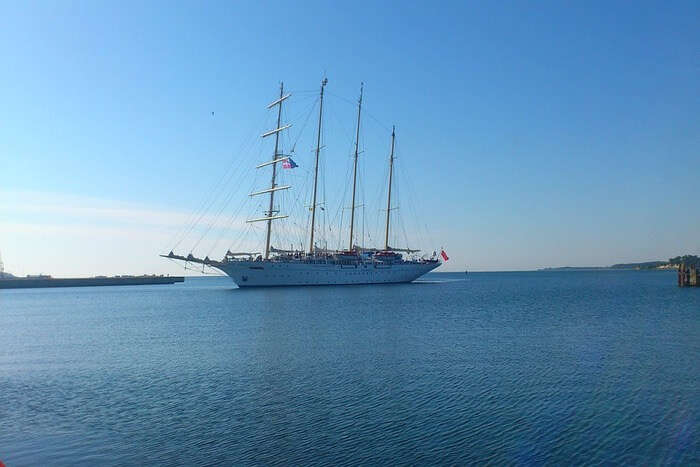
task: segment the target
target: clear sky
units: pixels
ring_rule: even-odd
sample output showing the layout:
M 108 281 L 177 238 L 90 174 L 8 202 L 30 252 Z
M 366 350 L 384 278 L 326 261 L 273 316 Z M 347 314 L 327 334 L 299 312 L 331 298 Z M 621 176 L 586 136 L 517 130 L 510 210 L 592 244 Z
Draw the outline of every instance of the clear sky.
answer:
M 397 125 L 399 163 L 405 180 L 399 210 L 408 220 L 408 237 L 421 230 L 419 246 L 429 251 L 444 246 L 451 258 L 445 270 L 503 270 L 663 259 L 680 254 L 700 252 L 700 5 L 697 1 L 647 2 L 310 2 L 29 2 L 1 1 L 0 6 L 0 248 L 7 270 L 19 274 L 83 275 L 133 273 L 182 273 L 178 266 L 156 256 L 168 250 L 221 181 L 237 186 L 223 188 L 203 219 L 215 227 L 196 252 L 221 256 L 242 227 L 229 227 L 227 215 L 235 220 L 250 177 L 242 168 L 269 158 L 270 151 L 249 139 L 274 125 L 263 107 L 274 98 L 282 79 L 293 93 L 288 116 L 300 129 L 324 73 L 329 79 L 328 126 L 343 136 L 328 138 L 324 154 L 329 193 L 345 184 L 352 139 L 354 107 L 361 81 L 365 83 L 367 133 L 362 142 L 368 219 L 380 213 L 381 187 L 392 124 Z M 312 162 L 311 141 L 299 152 L 300 174 L 307 174 Z M 198 228 L 177 246 L 184 254 L 196 244 Z M 229 167 L 241 174 L 224 179 Z

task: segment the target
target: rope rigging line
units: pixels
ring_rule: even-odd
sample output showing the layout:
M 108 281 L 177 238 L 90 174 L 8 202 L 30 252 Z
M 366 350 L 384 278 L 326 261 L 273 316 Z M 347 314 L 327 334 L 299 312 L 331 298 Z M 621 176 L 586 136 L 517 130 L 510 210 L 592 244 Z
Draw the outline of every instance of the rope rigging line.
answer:
M 375 121 L 378 125 L 385 129 L 389 133 L 391 133 L 391 128 L 386 125 L 380 120 L 371 113 L 366 110 L 366 106 L 363 102 L 362 112 L 364 116 L 365 114 Z M 350 101 L 350 100 L 329 91 L 325 91 L 330 95 L 348 104 L 353 106 L 357 106 L 357 102 Z
M 313 101 L 311 106 L 310 106 L 305 118 L 302 126 L 297 134 L 297 137 L 291 147 L 290 153 L 294 153 L 298 142 L 306 127 L 315 108 L 319 101 L 318 98 Z
M 383 233 L 385 226 L 383 222 L 383 218 L 382 213 L 386 213 L 386 210 L 382 207 L 381 207 L 376 210 L 376 216 L 374 224 L 375 238 L 379 239 L 383 238 Z M 377 188 L 378 192 L 374 199 L 375 201 L 374 206 L 383 206 L 386 204 L 387 187 L 387 183 L 380 183 Z M 389 166 L 384 165 L 383 169 L 382 180 L 388 181 L 389 175 Z M 383 248 L 383 244 L 381 245 L 375 245 L 379 248 Z
M 300 189 L 296 190 L 296 194 L 291 202 L 289 203 L 290 207 L 290 214 L 298 211 L 302 211 L 303 205 L 302 197 L 306 191 L 306 187 L 309 180 L 309 176 L 303 177 L 303 182 Z M 296 240 L 300 240 L 300 243 L 303 243 L 302 237 L 304 233 L 299 224 L 294 220 L 297 216 L 290 216 L 290 220 L 288 222 L 284 222 L 285 225 L 289 223 L 296 227 Z M 285 193 L 286 199 L 292 196 Z M 275 239 L 279 242 L 280 238 Z M 292 237 L 289 234 L 287 238 Z M 279 237 L 279 233 L 276 235 Z
M 352 155 L 346 156 L 346 168 L 344 180 L 347 182 L 343 184 L 343 193 L 335 213 L 329 225 L 334 225 L 339 215 L 339 225 L 337 235 L 337 245 L 336 249 L 342 249 L 342 234 L 343 230 L 345 206 L 347 199 L 349 188 L 349 183 L 347 183 L 350 178 L 350 174 L 353 164 Z M 350 143 L 351 147 L 349 152 L 352 152 L 352 140 Z
M 246 224 L 245 228 L 240 232 L 238 237 L 231 243 L 228 249 L 231 251 L 236 251 L 244 248 L 239 248 L 243 245 L 243 240 L 246 236 L 250 234 L 251 229 L 253 228 L 252 224 Z
M 231 230 L 235 221 L 238 220 L 238 216 L 242 210 L 246 203 L 243 202 L 238 205 L 238 207 L 231 215 L 228 223 L 225 229 L 222 229 L 219 235 L 207 255 L 211 257 L 216 247 L 217 247 L 226 232 Z M 252 191 L 256 183 L 253 181 L 247 191 Z
M 411 181 L 408 171 L 404 168 L 402 164 L 399 164 L 399 176 L 403 183 L 409 187 L 408 194 L 408 205 L 411 217 L 416 220 L 417 224 L 415 230 L 420 242 L 423 247 L 435 248 L 435 244 L 428 228 L 426 224 L 419 221 L 419 214 L 422 210 L 418 204 L 418 201 L 414 198 L 412 186 L 416 186 Z
M 336 113 L 331 113 L 331 114 L 335 119 L 335 121 L 348 141 L 348 145 L 349 143 L 351 150 L 350 148 L 351 152 L 354 145 L 354 138 L 351 133 L 352 132 L 349 132 Z M 355 104 L 356 108 L 357 104 Z
M 237 167 L 232 164 L 222 176 L 216 184 L 209 197 L 205 199 L 200 207 L 188 222 L 188 224 L 174 248 L 184 241 L 203 219 L 206 214 L 212 210 L 217 202 L 223 194 L 225 186 L 237 186 L 241 183 L 230 184 L 236 172 L 231 169 Z M 229 192 L 217 214 L 211 221 L 205 231 L 196 242 L 192 250 L 197 247 L 211 229 L 219 220 L 223 211 L 230 202 L 235 192 Z M 257 131 L 254 131 L 238 152 L 248 152 L 248 147 L 252 142 L 259 141 L 259 149 L 258 154 L 260 154 L 262 147 L 262 141 L 258 140 Z M 250 172 L 250 167 L 238 178 L 242 179 L 246 178 Z M 272 117 L 266 112 L 262 121 L 269 122 Z M 262 125 L 256 125 L 253 130 L 258 130 Z M 306 101 L 310 97 L 306 97 L 301 100 Z M 286 118 L 286 107 L 284 114 Z M 281 135 L 282 139 L 286 136 Z M 220 239 L 217 239 L 216 245 Z M 314 104 L 312 103 L 312 109 Z
M 235 159 L 232 159 L 228 166 L 210 192 L 208 196 L 203 199 L 198 209 L 191 213 L 186 224 L 179 230 L 169 243 L 172 245 L 175 243 L 171 250 L 174 250 L 185 239 L 200 220 L 203 215 L 207 212 L 215 201 L 220 192 L 226 185 L 228 181 L 233 175 L 237 166 Z M 247 152 L 248 148 L 255 140 L 254 128 L 248 132 L 249 136 L 242 142 L 238 152 L 232 153 L 235 155 Z M 265 122 L 263 118 L 261 123 Z M 174 241 L 179 238 L 177 242 Z
M 235 181 L 237 182 L 231 185 L 233 187 L 224 201 L 215 217 L 213 217 L 204 231 L 192 248 L 192 251 L 194 251 L 211 229 L 213 226 L 219 219 L 224 210 L 227 208 L 230 202 L 233 197 L 237 193 L 241 186 L 242 181 L 247 178 L 249 173 L 253 170 L 253 166 L 251 165 L 246 168 L 246 170 L 242 173 L 240 178 Z
M 212 191 L 210 191 L 210 195 L 206 197 L 199 209 L 193 213 L 190 220 L 180 235 L 175 236 L 180 238 L 170 250 L 176 249 L 189 235 L 214 205 L 226 186 L 229 186 L 230 181 L 236 173 L 235 169 L 239 167 L 234 159 L 217 183 Z M 255 142 L 257 138 L 253 135 L 244 142 L 239 153 L 245 154 L 251 144 Z
M 397 213 L 396 217 L 397 223 L 404 235 L 405 247 L 410 250 L 410 246 L 404 220 L 403 212 L 397 207 Z M 398 199 L 401 195 L 402 190 L 398 187 L 402 184 L 397 184 L 396 189 L 397 197 Z M 397 246 L 398 244 L 398 234 L 397 236 Z
M 365 209 L 366 201 L 365 192 L 366 168 L 366 164 L 362 163 L 359 167 L 361 174 L 359 182 L 360 190 L 360 197 L 362 210 L 361 211 L 362 215 L 361 234 L 361 241 L 359 242 L 359 246 L 365 248 Z M 364 153 L 364 144 L 362 144 L 363 150 Z
M 280 148 L 286 147 L 289 141 L 294 141 L 291 145 L 290 153 L 294 153 L 297 144 L 304 132 L 309 120 L 318 101 L 317 96 L 307 96 L 298 101 L 305 102 L 312 100 L 311 104 L 302 112 L 298 114 L 300 118 L 305 115 L 303 125 L 294 140 L 291 134 L 283 134 L 280 135 Z M 273 231 L 273 243 L 279 243 L 279 239 L 280 235 L 288 231 L 286 227 L 286 222 L 278 224 Z M 286 191 L 281 191 L 278 195 L 277 201 L 282 205 L 286 205 L 288 197 Z M 286 171 L 282 170 L 278 172 L 279 182 L 284 182 Z M 283 112 L 284 120 L 288 122 L 288 107 L 284 107 Z M 290 172 L 289 176 L 293 179 L 293 176 Z M 251 226 L 251 230 L 258 226 Z M 293 92 L 298 95 L 298 90 Z M 285 153 L 283 150 L 279 153 Z M 296 182 L 292 185 L 296 186 Z M 299 120 L 295 118 L 294 121 Z M 281 185 L 287 183 L 280 183 Z
M 205 265 L 202 265 L 201 271 L 198 266 L 195 270 L 195 268 L 189 266 L 189 262 L 185 261 L 184 263 L 180 263 L 178 260 L 170 259 L 171 262 L 177 265 L 178 269 L 181 265 L 184 270 L 188 270 L 197 272 L 202 274 L 216 276 L 221 276 L 223 277 L 227 275 L 224 273 L 208 266 L 206 266 L 214 272 L 208 272 L 204 270 Z

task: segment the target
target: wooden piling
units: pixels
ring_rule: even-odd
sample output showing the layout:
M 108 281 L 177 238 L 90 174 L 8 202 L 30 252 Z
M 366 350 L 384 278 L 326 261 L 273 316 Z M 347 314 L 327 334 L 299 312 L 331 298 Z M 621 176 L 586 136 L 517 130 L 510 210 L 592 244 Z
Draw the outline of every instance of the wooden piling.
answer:
M 678 286 L 680 287 L 684 287 L 685 285 L 685 265 L 686 264 L 682 263 L 678 266 Z
M 689 266 L 682 262 L 678 267 L 678 287 L 700 287 L 700 282 L 698 279 L 698 266 L 694 264 L 689 265 Z

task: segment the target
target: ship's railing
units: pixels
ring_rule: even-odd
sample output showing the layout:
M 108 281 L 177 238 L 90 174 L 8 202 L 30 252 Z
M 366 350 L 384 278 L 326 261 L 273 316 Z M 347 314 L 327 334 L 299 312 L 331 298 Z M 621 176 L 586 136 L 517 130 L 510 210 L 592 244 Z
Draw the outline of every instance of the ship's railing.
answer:
M 419 258 L 401 259 L 394 258 L 385 260 L 373 258 L 364 258 L 358 255 L 356 259 L 344 258 L 338 258 L 332 255 L 316 256 L 311 256 L 304 254 L 297 255 L 279 255 L 271 257 L 267 261 L 278 263 L 317 264 L 334 264 L 343 266 L 364 265 L 384 265 L 415 264 L 425 264 L 438 261 L 436 260 Z M 250 262 L 255 263 L 264 261 L 261 256 L 255 258 L 247 257 L 227 257 L 222 261 L 223 263 L 238 262 Z M 201 262 L 196 260 L 193 262 Z M 213 261 L 208 262 L 213 264 Z

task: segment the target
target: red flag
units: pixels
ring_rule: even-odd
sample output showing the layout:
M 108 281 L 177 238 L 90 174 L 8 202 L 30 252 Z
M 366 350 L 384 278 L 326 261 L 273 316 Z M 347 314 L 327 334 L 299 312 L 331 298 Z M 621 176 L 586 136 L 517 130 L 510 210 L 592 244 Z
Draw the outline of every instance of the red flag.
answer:
M 445 261 L 449 260 L 449 258 L 444 250 L 441 250 L 441 256 Z

